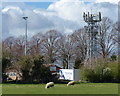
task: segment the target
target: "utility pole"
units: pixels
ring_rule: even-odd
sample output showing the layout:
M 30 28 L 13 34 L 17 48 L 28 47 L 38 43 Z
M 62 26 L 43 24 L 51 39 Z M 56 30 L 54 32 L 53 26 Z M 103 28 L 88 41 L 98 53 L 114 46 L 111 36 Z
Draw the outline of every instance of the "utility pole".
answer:
M 25 16 L 25 17 L 22 18 L 25 20 L 25 57 L 27 54 L 27 21 L 28 17 Z
M 84 11 L 83 17 L 84 19 L 84 20 L 88 25 L 89 26 L 85 26 L 85 29 L 87 33 L 89 39 L 88 42 L 87 55 L 87 59 L 89 59 L 91 64 L 91 60 L 92 58 L 96 58 L 97 54 L 97 45 L 95 41 L 96 41 L 96 37 L 98 33 L 98 28 L 99 30 L 100 26 L 99 27 L 97 23 L 101 21 L 101 15 L 100 11 L 99 14 L 90 14 L 89 11 L 87 15 Z

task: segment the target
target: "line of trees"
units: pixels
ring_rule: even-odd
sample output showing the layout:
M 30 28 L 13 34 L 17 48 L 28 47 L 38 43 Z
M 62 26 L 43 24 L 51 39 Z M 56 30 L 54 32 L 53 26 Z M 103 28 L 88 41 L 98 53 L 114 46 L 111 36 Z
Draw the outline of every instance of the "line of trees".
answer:
M 71 66 L 68 66 L 70 61 L 74 61 L 75 63 L 74 68 L 78 68 L 84 65 L 86 57 L 88 44 L 87 43 L 88 38 L 84 28 L 82 28 L 78 30 L 69 35 L 64 34 L 61 32 L 56 31 L 58 30 L 50 30 L 44 34 L 41 33 L 43 32 L 40 32 L 36 34 L 27 41 L 27 55 L 34 57 L 39 55 L 44 57 L 44 62 L 42 63 L 53 63 L 59 61 L 61 61 L 63 66 L 63 68 L 67 68 Z M 98 48 L 98 57 L 103 59 L 105 60 L 109 58 L 113 55 L 117 55 L 118 49 L 119 40 L 118 39 L 118 33 L 120 30 L 118 27 L 119 23 L 118 22 L 114 24 L 113 23 L 109 18 L 106 17 L 105 16 L 99 24 L 101 27 L 101 29 L 98 35 L 96 40 Z M 17 62 L 20 62 L 24 56 L 25 42 L 25 38 L 24 36 L 20 36 L 18 37 L 9 37 L 6 39 L 2 41 L 2 49 L 3 55 L 2 59 L 3 61 L 2 66 L 3 64 L 3 70 L 1 71 L 5 72 L 5 69 L 11 66 L 16 66 L 21 64 Z M 36 68 L 38 67 L 34 67 L 34 69 Z M 35 74 L 35 70 L 33 73 Z M 88 66 L 90 65 L 85 65 Z

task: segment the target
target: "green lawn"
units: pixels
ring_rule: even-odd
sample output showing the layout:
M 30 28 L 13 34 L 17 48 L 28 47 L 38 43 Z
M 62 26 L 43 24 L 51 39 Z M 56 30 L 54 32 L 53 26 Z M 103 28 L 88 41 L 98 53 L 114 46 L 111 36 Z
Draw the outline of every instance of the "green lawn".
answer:
M 118 84 L 116 83 L 88 83 L 86 84 L 77 84 L 73 86 L 67 86 L 64 84 L 55 84 L 55 86 L 46 90 L 45 88 L 45 84 L 3 84 L 2 87 L 2 93 L 5 94 L 118 94 Z

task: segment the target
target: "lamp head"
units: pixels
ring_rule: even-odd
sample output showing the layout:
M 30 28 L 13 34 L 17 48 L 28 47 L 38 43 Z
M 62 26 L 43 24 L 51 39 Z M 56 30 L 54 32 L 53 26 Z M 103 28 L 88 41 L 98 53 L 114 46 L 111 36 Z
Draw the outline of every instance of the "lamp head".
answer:
M 26 20 L 26 19 L 29 17 L 26 16 L 22 17 L 22 18 Z

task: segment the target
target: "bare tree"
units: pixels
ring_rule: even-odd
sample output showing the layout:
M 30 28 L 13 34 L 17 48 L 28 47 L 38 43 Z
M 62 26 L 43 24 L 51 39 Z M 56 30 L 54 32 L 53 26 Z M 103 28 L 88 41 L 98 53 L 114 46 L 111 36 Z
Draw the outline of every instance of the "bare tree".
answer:
M 85 58 L 86 60 L 87 50 L 87 35 L 84 28 L 82 28 L 78 30 L 73 33 L 72 36 L 75 43 L 75 47 L 74 45 L 75 49 L 76 59 L 78 59 L 82 62 L 84 62 Z
M 42 33 L 38 33 L 34 35 L 31 39 L 29 43 L 29 53 L 33 55 L 34 54 L 40 54 L 41 52 L 41 45 L 43 41 L 43 39 L 44 37 Z
M 61 37 L 61 34 L 55 30 L 51 30 L 47 32 L 44 36 L 44 38 L 42 44 L 42 48 L 41 46 L 42 50 L 41 48 L 43 54 L 45 58 L 47 63 L 54 63 L 56 61 L 58 50 L 59 50 L 57 45 L 58 41 Z
M 113 33 L 114 39 L 113 37 L 114 42 L 115 42 L 120 45 L 120 33 L 119 35 L 120 29 L 120 22 L 116 22 L 113 26 Z
M 15 39 L 12 35 L 11 37 L 9 37 L 3 41 L 2 45 L 3 49 L 5 49 L 10 52 L 11 52 L 15 42 L 14 43 Z
M 13 52 L 14 57 L 15 55 L 16 60 L 20 60 L 18 59 L 22 56 L 24 56 L 25 44 L 25 37 L 24 36 L 20 36 L 17 38 L 16 39 L 14 42 L 15 43 L 13 47 L 14 47 Z
M 104 17 L 99 25 L 101 26 L 101 32 L 100 30 L 99 34 L 97 38 L 97 41 L 99 45 L 99 50 L 98 51 L 103 58 L 107 58 L 109 55 L 110 57 L 110 55 L 114 50 L 115 46 L 114 45 L 113 39 L 114 37 L 112 33 L 112 22 L 109 18 L 105 17 Z
M 59 43 L 58 42 L 59 54 L 59 58 L 62 62 L 63 63 L 63 67 L 67 69 L 71 67 L 71 69 L 74 65 L 73 66 L 74 61 L 75 53 L 74 55 L 75 51 L 75 43 L 72 38 L 73 38 L 72 35 L 66 35 L 62 36 L 62 38 L 58 41 Z M 71 64 L 72 62 L 72 66 Z

